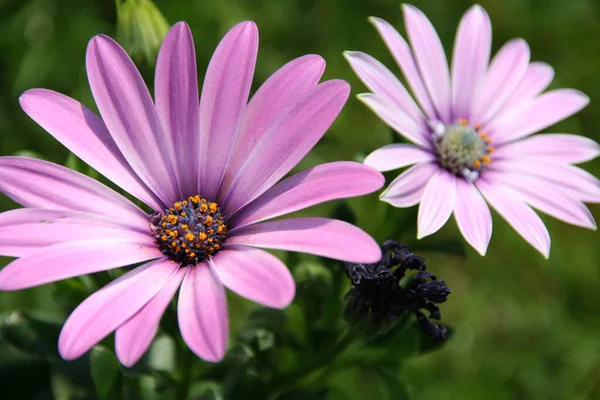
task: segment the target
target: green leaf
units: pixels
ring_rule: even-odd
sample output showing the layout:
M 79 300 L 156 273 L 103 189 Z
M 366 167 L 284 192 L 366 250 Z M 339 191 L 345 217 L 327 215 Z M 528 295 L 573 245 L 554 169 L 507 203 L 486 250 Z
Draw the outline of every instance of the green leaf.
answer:
M 119 397 L 119 383 L 120 367 L 116 358 L 112 352 L 101 346 L 95 346 L 92 350 L 90 356 L 90 365 L 91 373 L 98 397 L 101 399 L 114 399 Z
M 0 320 L 0 335 L 4 340 L 20 350 L 24 352 L 35 356 L 54 359 L 60 359 L 57 349 L 57 343 L 61 328 L 61 326 L 57 324 L 39 319 L 23 312 L 16 311 L 4 316 Z

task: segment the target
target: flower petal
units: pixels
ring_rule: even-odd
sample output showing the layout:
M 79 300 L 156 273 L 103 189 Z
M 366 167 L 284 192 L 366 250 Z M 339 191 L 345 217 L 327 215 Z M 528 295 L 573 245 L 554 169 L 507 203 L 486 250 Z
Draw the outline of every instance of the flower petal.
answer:
M 493 118 L 507 101 L 513 94 L 522 80 L 526 72 L 529 65 L 530 51 L 528 44 L 522 39 L 513 39 L 505 44 L 492 59 L 487 75 L 480 88 L 476 97 L 471 115 L 473 123 L 485 124 Z
M 149 235 L 148 230 L 142 231 L 117 223 L 115 220 L 95 214 L 82 213 L 64 210 L 54 210 L 26 208 L 7 211 L 0 214 L 0 254 L 5 256 L 22 257 L 41 251 L 45 247 L 59 243 L 89 239 L 116 239 L 151 244 L 155 241 Z
M 576 113 L 586 106 L 589 102 L 589 98 L 581 92 L 573 89 L 559 89 L 545 93 L 538 97 L 526 113 L 524 113 L 510 122 L 497 126 L 490 127 L 487 131 L 492 137 L 496 146 L 505 143 L 519 139 L 539 131 Z
M 364 161 L 364 164 L 383 172 L 408 166 L 416 163 L 427 162 L 435 160 L 435 155 L 419 147 L 407 144 L 392 144 L 380 148 L 374 151 L 367 156 Z
M 332 80 L 320 84 L 303 95 L 299 101 L 281 114 L 270 126 L 260 138 L 252 152 L 245 161 L 232 184 L 223 204 L 226 213 L 231 214 L 263 193 L 292 169 L 321 138 L 340 112 L 348 97 L 350 89 L 346 82 L 339 80 Z
M 492 219 L 490 210 L 484 199 L 474 185 L 470 182 L 464 179 L 456 179 L 456 197 L 454 209 L 454 215 L 459 229 L 469 244 L 472 246 L 484 257 L 492 234 Z
M 264 251 L 244 246 L 228 246 L 213 258 L 211 264 L 223 285 L 241 296 L 269 307 L 280 308 L 286 308 L 292 301 L 295 294 L 295 283 L 292 275 L 284 263 L 276 257 Z
M 418 231 L 417 238 L 420 239 L 436 232 L 444 225 L 451 215 L 454 208 L 456 195 L 456 176 L 444 170 L 440 170 L 432 176 L 424 189 L 419 207 L 418 218 Z
M 178 317 L 180 329 L 183 339 L 193 352 L 201 358 L 210 362 L 218 362 L 223 358 L 226 350 L 228 334 L 228 313 L 224 288 L 213 270 L 213 266 L 209 267 L 208 261 L 193 267 L 188 267 L 180 292 L 178 306 Z
M 329 200 L 352 197 L 370 193 L 381 188 L 384 183 L 384 177 L 374 169 L 355 162 L 334 162 L 317 166 L 297 174 L 276 184 L 255 200 L 232 216 L 231 227 L 238 228 L 303 209 Z
M 387 124 L 398 133 L 414 143 L 427 149 L 431 147 L 430 139 L 430 135 L 424 127 L 416 123 L 396 106 L 387 99 L 376 94 L 367 93 L 365 94 L 360 94 L 356 97 L 365 104 Z
M 381 251 L 378 245 L 367 233 L 352 225 L 342 221 L 325 218 L 293 218 L 262 223 L 232 230 L 227 241 L 227 245 L 236 244 L 274 249 L 302 252 L 350 262 L 367 263 L 378 262 L 381 258 Z
M 64 359 L 71 360 L 81 356 L 127 320 L 153 298 L 167 283 L 172 276 L 176 273 L 179 266 L 166 258 L 163 258 L 139 267 L 125 274 L 90 296 L 73 311 L 63 326 L 59 339 L 59 352 Z
M 392 102 L 401 110 L 418 124 L 422 124 L 425 117 L 417 105 L 401 83 L 384 65 L 374 58 L 367 54 L 360 52 L 347 51 L 343 53 L 351 67 L 362 81 L 372 92 L 381 96 Z
M 39 251 L 11 262 L 0 271 L 0 290 L 10 291 L 32 287 L 72 277 L 116 268 L 162 257 L 161 253 L 154 242 L 127 241 L 122 239 L 88 239 L 83 240 L 60 243 L 44 248 Z
M 451 96 L 450 77 L 448 65 L 444 50 L 440 39 L 431 23 L 423 13 L 418 9 L 411 5 L 403 4 L 405 26 L 412 46 L 414 55 L 422 77 L 425 83 L 440 120 L 446 123 L 451 122 L 452 115 L 451 110 Z
M 174 153 L 176 157 L 176 167 L 174 171 L 180 190 L 179 197 L 182 198 L 199 193 L 197 185 L 198 180 L 199 162 L 197 150 L 200 142 L 199 129 L 199 95 L 195 52 L 193 38 L 188 25 L 184 22 L 179 22 L 170 29 L 163 42 L 158 56 L 155 75 L 155 97 L 157 114 L 162 122 L 165 133 L 173 143 Z
M 550 239 L 548 231 L 540 218 L 522 199 L 519 193 L 506 186 L 494 184 L 483 178 L 479 178 L 475 183 L 487 201 L 517 232 L 522 237 L 546 258 L 549 258 L 550 244 Z
M 215 199 L 241 123 L 243 112 L 246 107 L 253 77 L 258 48 L 258 31 L 254 22 L 242 22 L 233 27 L 220 42 L 211 59 L 205 76 L 200 103 L 200 187 L 204 197 Z
M 22 109 L 36 122 L 78 157 L 123 189 L 156 210 L 165 207 L 140 179 L 131 168 L 110 135 L 103 121 L 94 113 L 77 101 L 59 93 L 45 89 L 32 89 L 23 93 L 19 99 Z
M 438 119 L 437 115 L 419 71 L 417 67 L 411 50 L 408 44 L 393 26 L 383 19 L 372 17 L 368 19 L 375 27 L 391 52 L 402 72 L 415 97 L 430 120 Z
M 161 318 L 181 283 L 185 274 L 186 269 L 180 267 L 175 273 L 171 275 L 167 282 L 159 292 L 128 320 L 116 329 L 115 338 L 115 351 L 120 362 L 127 367 L 130 367 L 137 363 L 150 346 L 156 334 Z
M 490 57 L 492 37 L 491 22 L 487 13 L 480 5 L 474 5 L 464 15 L 458 28 L 454 46 L 452 62 L 452 89 L 453 118 L 469 118 L 478 85 L 484 79 Z
M 600 145 L 594 141 L 586 137 L 568 134 L 537 134 L 532 136 L 497 148 L 494 154 L 494 159 L 508 159 L 525 157 L 529 159 L 534 158 L 540 158 L 549 162 L 575 164 L 589 161 L 600 155 Z
M 151 97 L 136 67 L 124 50 L 112 39 L 103 35 L 97 35 L 89 42 L 86 55 L 86 63 L 88 78 L 93 95 L 101 115 L 113 139 L 133 170 L 165 204 L 172 204 L 180 196 L 174 173 L 174 164 L 175 156 L 172 142 L 166 134 L 159 120 Z
M 380 199 L 396 207 L 409 207 L 418 204 L 421 200 L 424 188 L 434 174 L 440 169 L 437 163 L 432 162 L 430 163 L 420 163 L 408 169 L 395 179 L 381 195 Z
M 56 164 L 36 159 L 21 157 L 0 157 L 0 191 L 16 202 L 26 207 L 78 211 L 102 215 L 109 217 L 129 226 L 144 229 L 148 228 L 148 217 L 143 211 L 121 195 L 100 183 L 82 174 Z
M 249 156 L 263 134 L 279 114 L 285 109 L 296 103 L 299 97 L 316 86 L 325 69 L 325 61 L 318 55 L 305 55 L 289 62 L 274 73 L 265 81 L 253 96 L 244 111 L 239 133 L 234 146 L 220 190 L 218 201 L 227 193 L 245 159 Z

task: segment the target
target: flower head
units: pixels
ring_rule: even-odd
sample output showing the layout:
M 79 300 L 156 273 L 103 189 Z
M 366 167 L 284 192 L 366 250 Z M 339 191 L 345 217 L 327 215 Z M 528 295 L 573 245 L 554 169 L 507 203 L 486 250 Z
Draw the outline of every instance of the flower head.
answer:
M 555 74 L 550 66 L 541 62 L 531 62 L 529 47 L 523 39 L 514 39 L 505 44 L 490 61 L 492 33 L 490 19 L 482 7 L 475 5 L 465 14 L 458 28 L 450 69 L 440 40 L 428 18 L 414 6 L 403 5 L 405 24 L 410 44 L 387 22 L 378 18 L 370 18 L 398 64 L 412 92 L 412 97 L 400 81 L 382 64 L 367 54 L 359 52 L 345 52 L 350 65 L 372 93 L 358 95 L 360 99 L 391 127 L 414 144 L 392 144 L 379 149 L 367 156 L 365 163 L 383 172 L 415 164 L 393 181 L 381 196 L 382 200 L 398 207 L 409 207 L 420 203 L 418 217 L 418 237 L 422 238 L 439 230 L 453 213 L 463 236 L 481 255 L 486 253 L 492 231 L 492 222 L 489 204 L 528 242 L 545 256 L 549 256 L 550 240 L 547 229 L 532 207 L 571 224 L 593 229 L 597 226 L 583 202 L 600 202 L 600 180 L 572 165 L 593 159 L 600 153 L 598 144 L 587 138 L 565 134 L 533 134 L 581 110 L 590 101 L 583 93 L 572 89 L 559 89 L 543 93 Z
M 24 111 L 72 152 L 132 196 L 145 203 L 144 209 L 97 181 L 56 164 L 22 157 L 0 157 L 0 191 L 27 208 L 0 213 L 0 254 L 18 258 L 0 271 L 0 290 L 16 290 L 84 274 L 144 262 L 89 297 L 73 311 L 64 326 L 58 343 L 61 356 L 74 360 L 116 329 L 116 352 L 123 365 L 132 365 L 143 355 L 153 339 L 162 315 L 179 287 L 178 318 L 183 339 L 199 357 L 216 362 L 224 356 L 228 335 L 227 307 L 224 287 L 266 306 L 281 308 L 291 303 L 295 292 L 294 280 L 283 262 L 258 247 L 304 252 L 354 262 L 373 262 L 381 258 L 380 248 L 368 234 L 345 222 L 324 218 L 300 218 L 266 221 L 325 201 L 369 193 L 383 186 L 383 178 L 378 171 L 359 163 L 337 162 L 320 165 L 276 183 L 298 163 L 325 133 L 342 108 L 350 91 L 347 83 L 336 79 L 318 84 L 325 67 L 324 59 L 311 54 L 291 61 L 273 74 L 248 101 L 258 48 L 258 32 L 254 22 L 242 22 L 231 29 L 218 46 L 208 66 L 202 91 L 199 97 L 194 46 L 187 24 L 178 22 L 166 35 L 157 60 L 154 102 L 135 66 L 122 48 L 109 37 L 98 35 L 89 42 L 86 59 L 90 86 L 102 118 L 67 96 L 45 89 L 28 90 L 19 98 Z

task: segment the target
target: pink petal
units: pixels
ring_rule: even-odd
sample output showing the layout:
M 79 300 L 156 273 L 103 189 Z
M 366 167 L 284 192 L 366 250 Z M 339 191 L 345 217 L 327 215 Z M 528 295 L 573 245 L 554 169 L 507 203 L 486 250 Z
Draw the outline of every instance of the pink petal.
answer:
M 546 258 L 549 258 L 550 244 L 550 239 L 548 231 L 540 218 L 522 199 L 519 193 L 506 186 L 494 184 L 486 179 L 480 178 L 475 182 L 485 198 L 490 204 L 517 232 L 522 237 Z
M 381 188 L 384 183 L 384 177 L 377 171 L 362 164 L 351 162 L 335 162 L 320 165 L 297 174 L 276 184 L 255 200 L 242 209 L 232 217 L 231 226 L 237 228 L 303 209 L 329 200 L 352 197 L 370 193 Z
M 437 163 L 420 163 L 408 169 L 395 179 L 381 195 L 380 199 L 396 207 L 409 207 L 418 204 L 421 200 L 424 188 L 434 174 L 440 169 Z
M 426 88 L 413 58 L 412 51 L 406 42 L 393 26 L 383 19 L 371 17 L 369 20 L 375 27 L 386 44 L 388 48 L 394 57 L 415 97 L 430 120 L 437 119 L 436 113 Z
M 211 264 L 223 285 L 241 296 L 269 307 L 280 308 L 286 308 L 292 301 L 295 294 L 295 283 L 292 275 L 284 263 L 276 257 L 264 251 L 244 246 L 228 246 L 214 257 Z
M 452 62 L 452 99 L 454 118 L 464 118 L 469 119 L 473 101 L 479 84 L 484 79 L 490 56 L 492 36 L 491 23 L 487 13 L 480 5 L 474 5 L 464 15 L 458 28 L 454 46 Z
M 0 191 L 16 202 L 26 207 L 78 211 L 102 215 L 112 218 L 126 225 L 140 229 L 148 229 L 149 218 L 147 214 L 124 197 L 100 183 L 84 175 L 56 164 L 36 159 L 21 157 L 0 157 Z
M 376 94 L 366 93 L 368 94 L 360 94 L 356 97 L 365 104 L 387 124 L 398 133 L 414 143 L 427 149 L 431 147 L 430 139 L 430 135 L 427 129 L 415 122 L 395 105 L 385 98 Z
M 172 276 L 176 273 L 179 266 L 164 258 L 139 267 L 125 274 L 90 296 L 73 311 L 63 326 L 59 339 L 59 352 L 64 359 L 71 360 L 81 356 L 127 320 L 153 298 L 167 283 Z
M 573 89 L 559 89 L 545 93 L 538 97 L 528 111 L 515 119 L 500 126 L 494 127 L 487 130 L 492 137 L 496 146 L 505 143 L 516 140 L 539 131 L 560 121 L 576 113 L 586 106 L 589 102 L 589 98 L 583 93 Z
M 571 192 L 573 196 L 583 201 L 596 202 L 600 200 L 600 180 L 587 172 L 577 167 L 567 164 L 559 164 L 540 159 L 530 160 L 519 160 L 512 159 L 508 160 L 497 160 L 492 165 L 494 170 L 499 171 L 516 172 L 527 175 L 534 175 L 548 181 L 560 186 L 561 190 Z
M 484 257 L 492 234 L 492 218 L 489 208 L 480 193 L 472 183 L 464 179 L 456 179 L 456 197 L 454 209 L 454 215 L 460 231 L 470 245 L 472 246 Z
M 568 134 L 538 134 L 497 148 L 493 159 L 529 158 L 544 159 L 545 161 L 559 163 L 581 163 L 589 161 L 600 155 L 600 145 L 594 141 L 586 137 Z
M 211 59 L 205 76 L 200 103 L 200 132 L 201 136 L 200 153 L 200 187 L 204 197 L 215 199 L 219 186 L 224 175 L 226 166 L 241 123 L 243 112 L 247 104 L 253 76 L 258 49 L 258 31 L 254 22 L 242 22 L 233 27 L 220 42 Z
M 179 22 L 172 27 L 163 42 L 158 56 L 155 75 L 155 97 L 157 114 L 162 122 L 166 136 L 173 142 L 173 146 L 176 157 L 176 167 L 174 171 L 180 190 L 180 199 L 199 193 L 197 185 L 198 180 L 199 162 L 197 150 L 200 142 L 199 129 L 199 95 L 195 52 L 193 38 L 188 25 L 184 22 Z
M 342 221 L 325 218 L 293 218 L 262 223 L 232 230 L 231 235 L 227 241 L 227 245 L 237 244 L 274 249 L 302 252 L 350 262 L 369 263 L 378 262 L 381 258 L 381 252 L 379 246 L 367 233 L 352 225 Z
M 178 315 L 180 330 L 184 340 L 193 352 L 201 358 L 210 362 L 218 362 L 223 358 L 226 350 L 228 333 L 228 315 L 226 299 L 224 288 L 213 270 L 213 266 L 209 267 L 208 261 L 193 267 L 188 267 L 180 292 L 178 306 Z
M 45 89 L 32 89 L 25 92 L 19 99 L 22 108 L 29 116 L 78 157 L 123 189 L 155 209 L 160 209 L 164 206 L 140 179 L 131 168 L 110 135 L 103 121 L 94 113 L 77 101 L 59 93 Z
M 414 55 L 422 77 L 425 83 L 440 120 L 444 122 L 449 123 L 452 117 L 451 108 L 451 92 L 449 70 L 447 61 L 442 44 L 432 24 L 422 12 L 412 5 L 403 4 L 405 26 L 412 46 Z
M 383 97 L 392 102 L 401 110 L 418 124 L 422 124 L 424 120 L 424 115 L 399 80 L 382 64 L 379 61 L 365 53 L 347 51 L 343 54 L 354 71 L 367 87 L 373 92 Z
M 432 176 L 424 189 L 419 207 L 418 218 L 418 231 L 417 238 L 420 239 L 436 232 L 444 225 L 451 215 L 455 205 L 456 189 L 456 176 L 444 170 L 440 170 Z
M 116 144 L 131 167 L 153 192 L 167 205 L 176 201 L 179 194 L 174 168 L 175 155 L 171 138 L 167 136 L 159 120 L 151 97 L 137 69 L 125 51 L 112 39 L 103 35 L 93 37 L 87 46 L 86 63 L 88 78 L 93 95 L 101 115 Z
M 13 261 L 0 271 L 0 290 L 17 290 L 36 286 L 72 277 L 116 268 L 162 257 L 161 253 L 154 242 L 147 240 L 145 242 L 120 239 L 86 239 L 52 245 L 32 254 Z
M 501 182 L 505 185 L 509 186 L 518 191 L 524 201 L 533 207 L 545 213 L 558 219 L 577 226 L 592 229 L 596 229 L 596 225 L 592 215 L 585 205 L 579 200 L 565 193 L 556 186 L 548 182 L 534 176 L 512 172 L 507 173 L 505 172 L 487 171 L 485 177 L 494 182 Z
M 148 230 L 141 231 L 119 224 L 115 220 L 95 214 L 82 213 L 64 210 L 55 210 L 24 208 L 4 212 L 0 214 L 0 254 L 13 257 L 23 257 L 43 250 L 44 247 L 60 243 L 88 239 L 121 239 L 126 241 L 145 243 L 150 246 L 154 243 L 154 239 L 150 237 Z
M 407 144 L 390 144 L 374 151 L 367 156 L 364 161 L 365 165 L 372 167 L 382 172 L 396 169 L 408 166 L 416 163 L 427 162 L 435 160 L 435 156 L 434 154 L 419 147 Z
M 270 126 L 260 138 L 252 152 L 245 161 L 232 184 L 229 192 L 225 197 L 224 207 L 226 212 L 231 214 L 263 193 L 292 169 L 321 138 L 340 112 L 348 97 L 350 89 L 346 82 L 339 80 L 332 80 L 320 84 L 307 92 L 292 106 L 288 107 Z
M 535 98 L 546 89 L 551 82 L 554 76 L 554 71 L 552 67 L 547 64 L 540 62 L 532 62 L 529 66 L 523 78 L 512 95 L 499 112 L 490 122 L 486 129 L 492 130 L 503 125 L 528 112 L 535 101 Z
M 295 59 L 289 62 L 270 76 L 257 91 L 252 98 L 244 111 L 240 128 L 220 190 L 219 202 L 227 192 L 245 160 L 251 153 L 261 137 L 279 114 L 285 109 L 296 103 L 299 97 L 316 86 L 325 69 L 325 61 L 318 55 L 307 55 Z
M 473 106 L 474 106 L 471 116 L 473 123 L 485 124 L 498 113 L 501 108 L 513 94 L 522 80 L 527 70 L 529 64 L 530 52 L 529 47 L 525 41 L 521 39 L 513 39 L 505 44 L 498 52 L 493 59 L 486 77 L 481 86 Z
M 124 323 L 116 329 L 115 340 L 115 351 L 120 362 L 127 367 L 130 367 L 137 363 L 150 346 L 156 334 L 161 318 L 181 283 L 185 274 L 186 268 L 179 268 L 175 273 L 171 275 L 167 282 L 161 290 L 136 313 Z

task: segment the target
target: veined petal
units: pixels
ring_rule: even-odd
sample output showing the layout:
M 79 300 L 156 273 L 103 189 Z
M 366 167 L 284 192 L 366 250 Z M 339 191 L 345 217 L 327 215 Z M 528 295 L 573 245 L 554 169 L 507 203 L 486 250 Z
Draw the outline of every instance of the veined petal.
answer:
M 479 252 L 484 257 L 492 234 L 492 220 L 491 213 L 488 206 L 474 184 L 464 179 L 456 179 L 456 197 L 454 209 L 454 215 L 459 229 L 469 244 Z
M 64 359 L 70 360 L 78 358 L 109 334 L 126 321 L 156 295 L 167 283 L 172 275 L 176 273 L 179 266 L 164 258 L 139 267 L 125 274 L 90 296 L 73 311 L 63 326 L 59 339 L 59 352 Z
M 249 156 L 261 137 L 274 120 L 282 111 L 296 102 L 300 96 L 316 86 L 325 69 L 325 62 L 319 55 L 307 55 L 295 59 L 289 62 L 274 73 L 265 81 L 253 96 L 244 111 L 240 128 L 219 192 L 218 201 L 226 194 L 244 161 Z
M 424 188 L 419 208 L 418 217 L 418 231 L 417 238 L 420 239 L 436 232 L 444 225 L 451 215 L 455 205 L 456 191 L 456 176 L 444 170 L 440 170 L 434 174 Z
M 220 42 L 211 59 L 205 77 L 200 102 L 200 189 L 204 196 L 214 199 L 224 174 L 242 118 L 243 112 L 247 104 L 253 76 L 258 49 L 258 31 L 256 25 L 252 22 L 242 22 L 233 27 Z
M 60 243 L 88 239 L 121 239 L 127 241 L 145 243 L 150 246 L 155 241 L 150 236 L 148 230 L 142 231 L 118 223 L 113 219 L 93 214 L 61 210 L 53 210 L 30 208 L 24 208 L 7 211 L 0 214 L 0 254 L 5 256 L 18 257 L 27 256 L 40 251 L 45 247 Z
M 112 218 L 123 224 L 140 229 L 148 228 L 148 216 L 139 208 L 118 193 L 87 176 L 56 164 L 32 158 L 7 156 L 0 158 L 0 191 L 16 202 L 26 207 L 37 208 L 78 211 L 102 215 Z
M 370 193 L 381 188 L 384 183 L 384 177 L 374 169 L 359 163 L 351 162 L 334 162 L 317 166 L 297 174 L 276 184 L 255 200 L 232 216 L 231 227 L 238 228 L 306 208 L 316 204 L 335 199 L 352 197 Z
M 373 92 L 391 101 L 401 110 L 419 125 L 423 123 L 425 117 L 410 95 L 399 80 L 382 64 L 377 60 L 369 55 L 361 52 L 345 51 L 344 56 L 354 71 L 366 86 Z
M 435 155 L 419 147 L 407 144 L 391 144 L 380 148 L 374 151 L 367 156 L 364 161 L 364 164 L 383 172 L 408 166 L 416 163 L 427 162 L 435 160 Z
M 372 17 L 368 19 L 375 27 L 393 56 L 402 72 L 416 99 L 427 116 L 431 120 L 439 119 L 437 115 L 414 59 L 412 52 L 408 44 L 395 28 L 386 21 L 379 18 Z
M 416 123 L 402 111 L 387 99 L 376 94 L 367 93 L 365 94 L 360 94 L 356 97 L 365 104 L 387 124 L 401 135 L 416 144 L 427 149 L 431 147 L 430 136 L 426 128 Z
M 232 230 L 227 242 L 228 245 L 236 244 L 274 249 L 303 252 L 350 262 L 367 263 L 378 262 L 381 258 L 381 251 L 378 245 L 367 233 L 352 225 L 342 221 L 325 218 L 293 218 L 262 223 Z
M 181 286 L 178 305 L 178 317 L 180 329 L 183 339 L 193 352 L 201 358 L 210 362 L 218 362 L 223 358 L 227 347 L 228 327 L 228 314 L 225 293 L 223 286 L 213 270 L 209 265 L 210 260 L 196 266 L 187 268 L 187 272 Z
M 144 202 L 154 209 L 160 209 L 164 207 L 162 203 L 140 179 L 131 168 L 121 153 L 101 119 L 94 113 L 77 101 L 59 93 L 45 89 L 32 89 L 23 93 L 19 99 L 22 108 L 30 117 L 78 157 L 123 189 Z
M 573 89 L 559 89 L 544 93 L 538 97 L 526 113 L 522 114 L 510 122 L 505 123 L 500 126 L 491 126 L 486 130 L 492 137 L 496 146 L 505 143 L 519 139 L 539 131 L 560 121 L 576 113 L 586 106 L 589 102 L 589 98 L 581 92 Z
M 116 268 L 162 257 L 162 253 L 152 241 L 141 242 L 119 239 L 87 239 L 82 240 L 60 243 L 44 248 L 39 251 L 11 262 L 0 271 L 0 289 L 5 291 L 22 289 L 36 286 L 72 277 Z
M 223 285 L 243 297 L 269 307 L 280 308 L 286 308 L 292 301 L 295 294 L 295 283 L 292 275 L 284 263 L 276 257 L 264 251 L 250 247 L 242 246 L 227 246 L 211 260 L 211 265 Z
M 409 207 L 418 204 L 421 200 L 424 188 L 431 178 L 440 168 L 434 161 L 429 163 L 420 163 L 408 169 L 395 179 L 381 195 L 380 199 L 396 207 Z
M 533 158 L 541 158 L 549 162 L 575 164 L 589 161 L 600 155 L 600 145 L 594 141 L 586 137 L 568 134 L 538 134 L 497 148 L 494 154 L 494 159 L 506 159 L 527 157 L 528 159 Z
M 175 157 L 172 140 L 166 134 L 158 118 L 153 101 L 139 72 L 125 51 L 113 40 L 107 36 L 99 35 L 91 39 L 88 45 L 86 56 L 86 63 L 88 78 L 93 95 L 101 115 L 113 139 L 133 170 L 164 203 L 170 205 L 179 198 L 179 191 L 174 173 Z
M 451 96 L 450 77 L 448 65 L 444 50 L 441 42 L 432 24 L 420 10 L 413 6 L 405 4 L 403 6 L 405 26 L 412 46 L 414 55 L 422 77 L 425 83 L 434 106 L 439 116 L 439 119 L 446 123 L 451 122 L 452 115 L 451 110 Z
M 454 46 L 452 62 L 452 93 L 453 117 L 470 119 L 470 112 L 479 85 L 484 78 L 489 62 L 492 38 L 491 21 L 486 11 L 480 5 L 474 5 L 465 13 L 458 27 Z
M 179 22 L 170 29 L 163 42 L 158 56 L 155 75 L 155 97 L 157 114 L 162 122 L 165 133 L 173 143 L 176 165 L 174 172 L 180 190 L 178 198 L 182 198 L 199 193 L 197 185 L 198 180 L 199 162 L 197 150 L 200 142 L 199 129 L 199 95 L 195 52 L 193 38 L 188 25 L 183 22 Z
M 186 269 L 180 267 L 175 273 L 171 275 L 163 288 L 135 314 L 124 323 L 116 329 L 115 340 L 115 351 L 120 362 L 127 367 L 130 367 L 137 363 L 150 346 L 156 334 L 161 318 L 180 285 L 185 274 Z
M 550 239 L 548 231 L 540 218 L 522 199 L 519 193 L 506 186 L 494 184 L 484 178 L 480 178 L 475 183 L 487 201 L 517 232 L 522 237 L 546 258 L 549 258 L 550 244 Z
M 321 138 L 340 112 L 348 97 L 350 89 L 346 82 L 339 80 L 332 80 L 320 84 L 304 94 L 298 102 L 291 106 L 275 119 L 267 130 L 260 138 L 252 152 L 245 161 L 233 182 L 223 204 L 226 213 L 231 214 L 263 193 L 292 169 Z
M 523 39 L 513 39 L 505 44 L 494 57 L 491 63 L 487 75 L 480 88 L 473 106 L 471 117 L 474 123 L 484 124 L 491 120 L 513 94 L 521 82 L 526 72 L 529 65 L 530 51 L 529 47 Z

